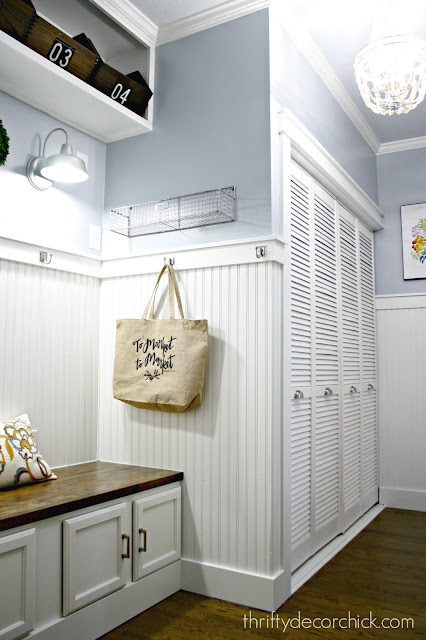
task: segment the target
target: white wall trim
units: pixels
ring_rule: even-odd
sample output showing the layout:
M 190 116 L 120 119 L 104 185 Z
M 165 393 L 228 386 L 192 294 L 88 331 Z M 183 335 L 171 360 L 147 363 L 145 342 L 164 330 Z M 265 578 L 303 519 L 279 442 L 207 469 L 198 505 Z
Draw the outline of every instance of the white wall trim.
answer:
M 393 508 L 422 511 L 426 511 L 426 491 L 420 490 L 401 489 L 388 487 L 381 487 L 379 491 L 380 495 L 380 503 L 389 508 Z
M 192 247 L 177 248 L 173 250 L 169 249 L 132 257 L 113 259 L 103 261 L 101 271 L 101 278 L 107 278 L 152 273 L 158 272 L 164 263 L 164 258 L 175 258 L 175 270 L 198 269 L 202 268 L 275 261 L 283 264 L 285 260 L 285 246 L 282 240 L 272 236 L 258 238 L 209 244 Z M 267 255 L 263 258 L 256 258 L 256 246 L 265 246 Z
M 344 533 L 335 538 L 308 560 L 292 574 L 291 587 L 291 593 L 294 593 L 317 572 L 336 555 L 357 535 L 373 520 L 374 520 L 385 507 L 380 504 L 374 506 L 368 511 L 358 520 Z
M 277 262 L 284 265 L 286 259 L 285 242 L 276 236 L 268 236 L 256 238 L 244 239 L 201 245 L 182 247 L 147 253 L 140 255 L 108 259 L 104 260 L 79 253 L 70 253 L 51 248 L 0 237 L 0 259 L 30 264 L 47 269 L 53 269 L 95 277 L 101 279 L 152 273 L 158 272 L 164 264 L 164 258 L 175 258 L 175 269 L 181 270 L 207 268 L 264 262 Z M 52 262 L 47 265 L 39 261 L 40 250 L 45 250 L 52 253 Z M 265 257 L 256 258 L 256 250 L 258 246 L 265 247 L 266 251 Z
M 376 296 L 376 311 L 386 310 L 409 309 L 418 309 L 426 307 L 426 291 L 425 293 L 409 294 L 402 294 L 380 295 Z
M 378 155 L 396 152 L 411 150 L 426 147 L 426 135 L 421 137 L 416 137 L 407 139 L 397 140 L 385 143 L 380 144 L 379 148 L 377 152 Z
M 143 43 L 151 47 L 155 47 L 157 43 L 158 27 L 129 0 L 89 0 L 98 7 L 130 33 Z
M 229 568 L 222 566 L 181 559 L 181 589 L 193 592 L 265 611 L 275 611 L 290 596 L 289 587 L 289 580 L 284 571 L 280 571 L 271 576 L 258 574 Z
M 281 128 L 280 133 L 285 135 L 291 140 L 291 157 L 304 168 L 317 180 L 321 183 L 324 188 L 330 190 L 337 199 L 363 222 L 370 230 L 375 231 L 383 228 L 382 218 L 383 214 L 377 205 L 331 155 L 287 108 L 281 112 Z
M 158 31 L 157 46 L 169 42 L 182 38 L 219 25 L 269 7 L 271 0 L 232 0 L 176 21 L 159 27 Z
M 69 272 L 99 278 L 101 271 L 101 262 L 100 258 L 94 257 L 79 253 L 74 253 L 66 252 L 44 246 L 36 245 L 11 239 L 0 237 L 0 259 L 34 265 L 43 268 Z M 40 262 L 40 250 L 52 253 L 52 260 L 50 264 L 44 264 Z

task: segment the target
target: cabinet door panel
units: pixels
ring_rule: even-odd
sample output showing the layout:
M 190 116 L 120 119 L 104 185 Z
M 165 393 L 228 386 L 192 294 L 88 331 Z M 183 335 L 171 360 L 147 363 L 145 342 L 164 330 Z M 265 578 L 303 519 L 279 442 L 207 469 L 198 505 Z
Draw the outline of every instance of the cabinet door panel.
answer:
M 179 559 L 181 552 L 181 491 L 178 487 L 133 502 L 133 580 L 137 580 Z
M 13 640 L 24 635 L 33 628 L 34 618 L 35 572 L 35 529 L 22 532 L 1 538 L 0 539 L 0 574 L 4 582 L 0 599 L 0 640 Z
M 63 614 L 66 615 L 103 597 L 125 585 L 123 557 L 130 554 L 130 541 L 128 537 L 123 540 L 123 532 L 127 508 L 127 504 L 123 503 L 73 518 L 64 521 L 63 533 L 64 537 Z

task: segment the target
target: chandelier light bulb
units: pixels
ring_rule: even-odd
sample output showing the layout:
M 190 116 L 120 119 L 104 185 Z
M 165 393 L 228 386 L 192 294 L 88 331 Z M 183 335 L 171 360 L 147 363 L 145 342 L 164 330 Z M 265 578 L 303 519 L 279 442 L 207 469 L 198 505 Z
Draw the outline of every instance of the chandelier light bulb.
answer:
M 416 107 L 424 99 L 426 90 L 426 42 L 418 38 L 403 35 L 384 37 L 371 42 L 361 49 L 356 56 L 354 66 L 357 83 L 362 97 L 366 105 L 375 113 L 389 115 L 406 113 Z

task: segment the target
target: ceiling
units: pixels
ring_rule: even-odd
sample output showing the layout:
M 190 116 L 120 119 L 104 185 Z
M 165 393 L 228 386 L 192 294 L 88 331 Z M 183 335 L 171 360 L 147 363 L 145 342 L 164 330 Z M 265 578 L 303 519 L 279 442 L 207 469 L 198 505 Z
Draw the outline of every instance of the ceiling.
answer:
M 353 68 L 353 62 L 356 54 L 371 38 L 373 28 L 384 24 L 392 26 L 392 21 L 398 30 L 411 31 L 415 36 L 426 38 L 426 0 L 334 0 L 281 0 L 300 23 L 310 44 L 311 51 L 320 51 L 325 62 L 325 67 L 329 66 L 337 77 L 338 93 L 351 97 L 347 102 L 354 113 L 355 119 L 361 122 L 361 127 L 372 130 L 379 144 L 426 136 L 426 100 L 415 109 L 406 114 L 385 116 L 375 114 L 364 105 L 356 84 Z M 158 26 L 162 27 L 219 5 L 235 4 L 234 0 L 219 2 L 212 0 L 132 0 L 133 4 Z

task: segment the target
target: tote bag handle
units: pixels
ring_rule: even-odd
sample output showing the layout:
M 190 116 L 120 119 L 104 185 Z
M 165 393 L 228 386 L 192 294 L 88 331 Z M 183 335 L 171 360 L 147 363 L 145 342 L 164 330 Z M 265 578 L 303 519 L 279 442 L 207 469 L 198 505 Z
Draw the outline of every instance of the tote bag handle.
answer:
M 183 320 L 184 316 L 179 288 L 177 282 L 174 270 L 171 265 L 165 265 L 162 269 L 158 277 L 152 293 L 142 315 L 142 318 L 154 319 L 155 299 L 161 278 L 166 270 L 168 271 L 168 282 L 169 304 L 169 317 L 174 320 L 175 316 L 175 296 L 177 301 L 180 316 Z

